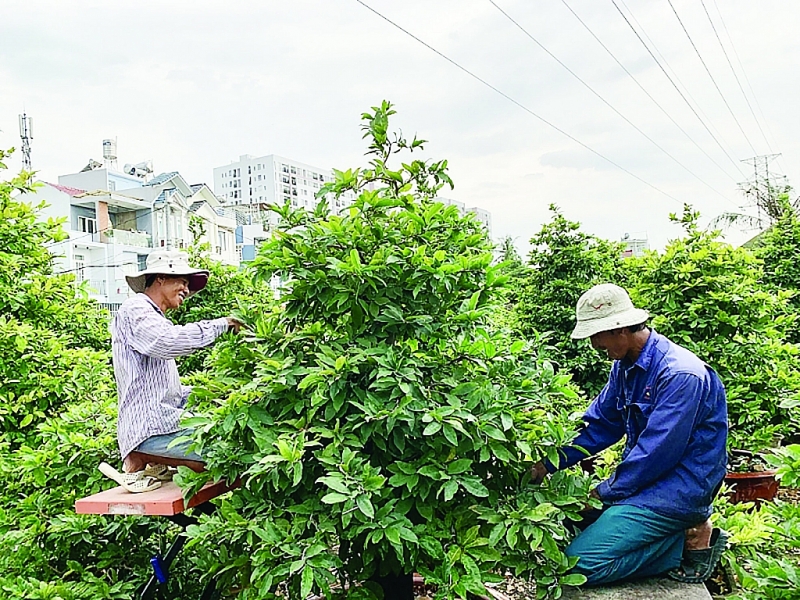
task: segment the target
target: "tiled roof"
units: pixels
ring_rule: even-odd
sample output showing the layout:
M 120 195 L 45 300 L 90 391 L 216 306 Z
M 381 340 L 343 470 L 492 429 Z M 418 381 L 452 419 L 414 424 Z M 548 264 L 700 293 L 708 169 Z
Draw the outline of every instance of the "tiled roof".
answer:
M 86 193 L 86 190 L 83 190 L 62 185 L 45 182 L 48 185 L 62 192 L 74 197 L 75 196 Z
M 198 200 L 200 201 L 195 201 L 188 209 L 192 212 L 197 212 L 202 205 L 205 204 L 205 200 Z
M 201 183 L 197 184 L 191 184 L 191 186 L 190 186 L 193 192 L 195 193 L 205 186 L 205 184 Z
M 143 185 L 150 186 L 154 186 L 168 181 L 178 174 L 178 171 L 163 173 L 155 177 L 148 182 Z

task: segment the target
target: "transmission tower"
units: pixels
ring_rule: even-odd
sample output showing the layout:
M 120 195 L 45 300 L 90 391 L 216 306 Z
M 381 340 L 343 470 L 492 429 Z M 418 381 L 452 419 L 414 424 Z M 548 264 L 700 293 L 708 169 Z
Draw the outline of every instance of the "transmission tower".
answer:
M 31 154 L 31 147 L 30 142 L 33 138 L 33 119 L 24 113 L 19 116 L 19 129 L 22 142 L 22 147 L 23 167 L 25 171 L 32 171 Z
M 748 200 L 751 206 L 755 206 L 758 212 L 758 220 L 759 226 L 764 226 L 762 221 L 765 217 L 769 226 L 782 215 L 782 205 L 779 200 L 781 195 L 789 193 L 791 189 L 786 176 L 770 170 L 771 165 L 781 154 L 770 154 L 757 156 L 741 161 L 751 166 L 753 175 L 752 179 L 739 184 L 739 188 Z

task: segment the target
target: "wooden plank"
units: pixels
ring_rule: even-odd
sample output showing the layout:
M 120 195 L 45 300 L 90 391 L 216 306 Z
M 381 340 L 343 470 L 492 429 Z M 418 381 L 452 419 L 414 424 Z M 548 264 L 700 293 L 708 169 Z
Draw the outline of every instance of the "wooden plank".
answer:
M 160 516 L 170 516 L 182 513 L 185 509 L 181 490 L 175 483 L 165 481 L 159 489 L 142 493 L 131 493 L 120 487 L 113 488 L 76 501 L 75 506 L 76 514 L 114 514 Z M 188 503 L 188 509 L 201 504 L 239 486 L 238 480 L 229 487 L 224 481 L 213 483 L 208 483 L 191 498 Z

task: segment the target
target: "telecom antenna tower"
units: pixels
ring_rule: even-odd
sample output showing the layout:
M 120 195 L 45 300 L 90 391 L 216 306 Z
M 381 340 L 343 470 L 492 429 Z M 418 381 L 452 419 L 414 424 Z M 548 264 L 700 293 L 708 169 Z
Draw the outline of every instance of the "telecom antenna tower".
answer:
M 27 171 L 32 171 L 31 154 L 31 147 L 30 142 L 33 138 L 33 121 L 32 117 L 28 117 L 26 113 L 19 115 L 19 129 L 22 142 L 23 168 Z

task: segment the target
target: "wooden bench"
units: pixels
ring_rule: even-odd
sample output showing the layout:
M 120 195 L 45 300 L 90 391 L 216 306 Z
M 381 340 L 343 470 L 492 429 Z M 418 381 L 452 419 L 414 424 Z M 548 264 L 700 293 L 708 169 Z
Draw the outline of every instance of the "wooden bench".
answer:
M 667 578 L 653 578 L 631 582 L 604 586 L 581 588 L 566 588 L 562 596 L 562 600 L 711 600 L 711 596 L 704 584 L 690 584 L 678 582 Z
M 164 556 L 154 556 L 150 561 L 154 573 L 137 593 L 138 600 L 151 600 L 161 594 L 166 588 L 170 566 L 186 542 L 185 529 L 189 526 L 198 522 L 196 517 L 184 514 L 186 510 L 191 509 L 201 514 L 212 514 L 217 508 L 209 501 L 239 486 L 238 480 L 229 485 L 224 482 L 208 483 L 185 503 L 180 488 L 173 482 L 164 482 L 160 488 L 154 491 L 134 494 L 119 486 L 76 501 L 75 508 L 77 514 L 161 516 L 179 525 L 184 530 L 176 536 L 172 544 Z M 216 587 L 216 580 L 211 579 L 203 591 L 199 600 L 212 600 L 219 597 Z

